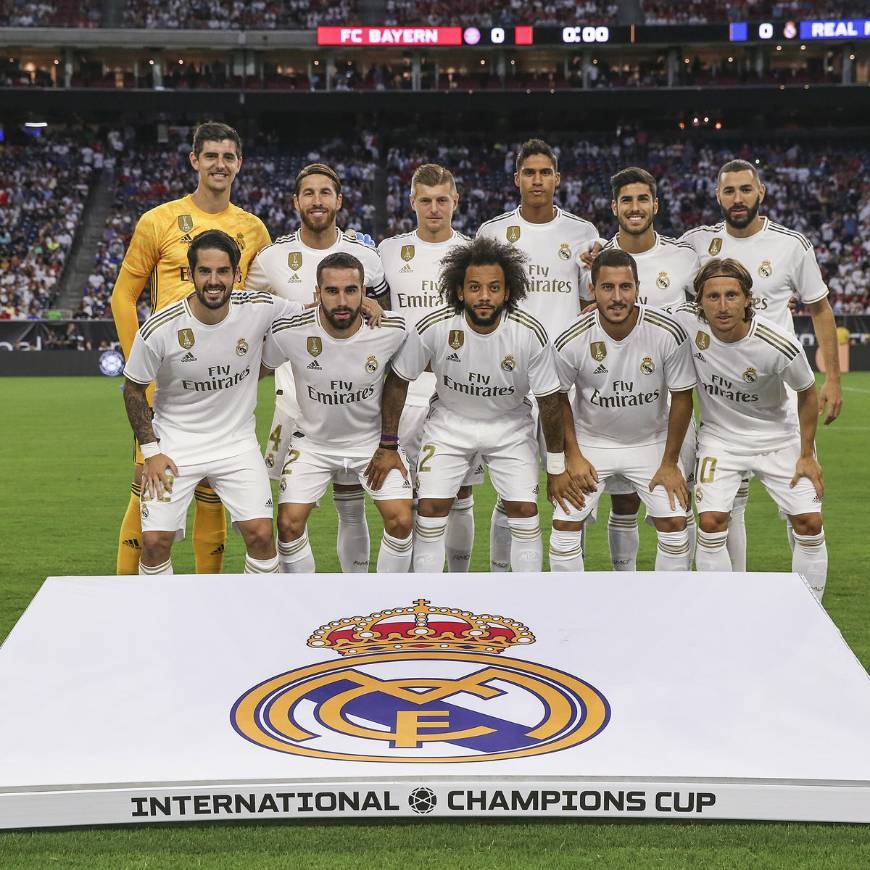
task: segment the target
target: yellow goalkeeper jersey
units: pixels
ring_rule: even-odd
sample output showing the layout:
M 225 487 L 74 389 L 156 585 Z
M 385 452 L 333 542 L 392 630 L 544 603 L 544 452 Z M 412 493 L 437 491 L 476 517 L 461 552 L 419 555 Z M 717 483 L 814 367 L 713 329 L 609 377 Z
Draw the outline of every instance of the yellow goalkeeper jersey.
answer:
M 112 312 L 123 353 L 128 357 L 138 328 L 137 301 L 146 282 L 150 281 L 151 307 L 154 313 L 188 296 L 193 290 L 187 259 L 188 249 L 195 236 L 206 230 L 219 229 L 233 237 L 240 246 L 242 282 L 236 289 L 243 287 L 248 268 L 255 255 L 271 241 L 266 227 L 258 217 L 232 204 L 221 212 L 212 214 L 196 208 L 191 194 L 153 208 L 141 216 L 133 234 L 112 293 Z

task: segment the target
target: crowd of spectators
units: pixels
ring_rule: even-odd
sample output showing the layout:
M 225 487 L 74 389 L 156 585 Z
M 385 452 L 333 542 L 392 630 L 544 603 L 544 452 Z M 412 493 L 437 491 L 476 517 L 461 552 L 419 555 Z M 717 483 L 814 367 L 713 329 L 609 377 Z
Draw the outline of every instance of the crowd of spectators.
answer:
M 855 0 L 836 2 L 829 0 L 735 0 L 727 5 L 717 0 L 686 0 L 676 3 L 665 0 L 642 0 L 643 22 L 648 25 L 677 24 L 701 24 L 731 21 L 797 20 L 854 17 L 864 17 L 866 13 Z
M 825 142 L 784 145 L 718 140 L 697 140 L 692 137 L 655 139 L 642 132 L 624 131 L 618 136 L 605 139 L 548 138 L 558 149 L 562 182 L 558 194 L 562 208 L 592 221 L 605 238 L 618 230 L 610 208 L 610 176 L 624 166 L 634 164 L 648 168 L 659 180 L 660 212 L 657 225 L 663 234 L 677 237 L 692 227 L 722 220 L 715 198 L 715 179 L 718 166 L 734 157 L 757 161 L 768 190 L 762 212 L 772 219 L 806 235 L 814 245 L 837 314 L 870 314 L 870 155 L 866 147 Z M 462 144 L 418 140 L 411 146 L 392 145 L 386 153 L 387 183 L 387 235 L 409 231 L 416 225 L 408 200 L 410 179 L 416 166 L 433 160 L 452 168 L 462 195 L 454 226 L 465 234 L 473 234 L 483 221 L 516 207 L 518 203 L 513 177 L 515 155 L 519 142 L 482 138 Z
M 36 3 L 30 0 L 0 0 L 0 26 L 13 27 L 100 27 L 102 3 L 98 0 L 40 0 Z
M 90 161 L 84 162 L 81 142 L 66 139 L 52 141 L 36 140 L 26 145 L 0 145 L 0 319 L 39 319 L 54 300 L 57 284 L 81 221 L 94 170 L 94 149 L 90 147 Z
M 554 26 L 567 23 L 614 24 L 620 7 L 616 0 L 386 0 L 387 25 L 456 25 L 486 27 L 523 25 Z

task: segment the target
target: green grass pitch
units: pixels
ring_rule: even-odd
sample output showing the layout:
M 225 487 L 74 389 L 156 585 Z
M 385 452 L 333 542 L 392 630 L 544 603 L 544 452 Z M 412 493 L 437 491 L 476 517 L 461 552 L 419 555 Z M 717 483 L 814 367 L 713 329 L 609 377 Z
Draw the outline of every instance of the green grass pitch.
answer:
M 870 827 L 787 824 L 532 822 L 398 822 L 385 824 L 343 823 L 228 824 L 0 833 L 0 868 L 101 867 L 332 867 L 361 865 L 432 868 L 485 866 L 514 867 L 712 867 L 773 866 L 786 868 L 870 866 Z M 127 502 L 131 469 L 130 437 L 117 378 L 0 378 L 0 640 L 4 639 L 47 575 L 114 574 L 118 526 Z M 831 563 L 824 605 L 865 668 L 870 664 L 870 596 L 867 579 L 867 512 L 865 500 L 870 467 L 866 447 L 870 433 L 870 373 L 851 373 L 844 378 L 845 413 L 836 424 L 820 430 L 817 441 L 826 481 L 825 524 Z M 747 520 L 750 570 L 789 570 L 790 563 L 784 529 L 771 502 L 754 480 Z M 336 518 L 328 500 L 313 514 L 311 532 L 319 570 L 338 571 L 335 549 Z M 471 569 L 484 571 L 488 563 L 488 528 L 494 493 L 487 484 L 474 493 L 478 534 Z M 587 564 L 591 571 L 609 568 L 604 523 L 590 531 Z M 641 523 L 640 570 L 653 568 L 654 533 Z M 239 537 L 230 535 L 224 570 L 241 572 L 243 553 Z M 262 383 L 258 425 L 261 435 L 271 420 L 270 383 Z M 173 555 L 178 573 L 194 570 L 189 542 L 182 542 Z M 369 515 L 375 557 L 380 536 L 379 515 L 371 508 Z

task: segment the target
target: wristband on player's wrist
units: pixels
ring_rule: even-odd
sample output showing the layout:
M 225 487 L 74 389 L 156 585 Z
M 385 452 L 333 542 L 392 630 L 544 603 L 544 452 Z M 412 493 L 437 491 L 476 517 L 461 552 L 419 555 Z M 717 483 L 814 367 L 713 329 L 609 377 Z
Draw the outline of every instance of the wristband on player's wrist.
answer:
M 139 446 L 142 454 L 145 459 L 149 459 L 160 454 L 161 452 L 159 441 L 153 441 Z
M 566 461 L 564 452 L 558 453 L 554 453 L 546 452 L 546 470 L 548 474 L 555 475 L 562 474 L 566 469 Z
M 398 450 L 398 442 L 389 442 L 385 443 L 382 440 L 379 445 L 379 449 L 384 449 L 396 451 Z

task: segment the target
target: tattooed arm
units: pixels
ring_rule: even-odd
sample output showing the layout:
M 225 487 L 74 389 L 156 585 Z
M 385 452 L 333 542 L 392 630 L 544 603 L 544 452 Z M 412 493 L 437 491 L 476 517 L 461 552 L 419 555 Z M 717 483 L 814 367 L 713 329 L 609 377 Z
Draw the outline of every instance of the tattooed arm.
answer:
M 147 384 L 141 384 L 125 378 L 123 393 L 128 419 L 135 436 L 145 454 L 150 446 L 152 454 L 145 457 L 142 479 L 142 495 L 143 501 L 149 497 L 159 498 L 172 491 L 172 478 L 179 473 L 177 467 L 169 457 L 161 452 L 153 453 L 154 448 L 159 451 L 159 443 L 152 425 L 152 412 L 145 395 Z
M 158 440 L 154 432 L 152 424 L 152 411 L 146 399 L 147 384 L 140 384 L 125 378 L 123 393 L 127 416 L 136 439 L 141 446 Z

